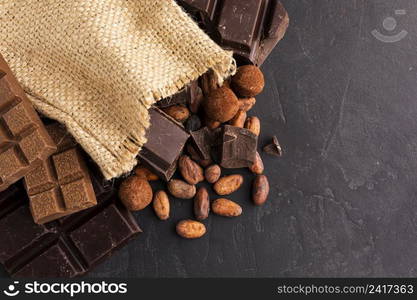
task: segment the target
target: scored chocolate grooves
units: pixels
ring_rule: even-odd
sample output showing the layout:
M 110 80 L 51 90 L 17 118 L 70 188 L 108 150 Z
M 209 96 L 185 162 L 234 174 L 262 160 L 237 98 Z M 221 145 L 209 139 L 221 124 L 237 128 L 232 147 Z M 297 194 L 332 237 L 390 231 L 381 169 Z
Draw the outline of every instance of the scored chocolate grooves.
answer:
M 279 0 L 253 0 L 249 1 L 233 0 L 176 0 L 187 12 L 191 14 L 204 30 L 221 46 L 225 49 L 234 51 L 235 57 L 239 65 L 251 63 L 259 66 L 262 64 L 275 46 L 282 38 L 287 28 L 289 22 L 287 12 Z
M 19 180 L 28 172 L 32 170 L 56 150 L 55 146 L 36 112 L 19 83 L 3 58 L 0 54 L 0 159 L 1 163 L 0 170 L 0 191 L 4 191 L 11 185 Z
M 12 274 L 23 264 L 37 254 L 37 252 L 41 251 L 53 242 L 53 232 L 47 226 L 39 226 L 33 223 L 30 212 L 27 205 L 27 197 L 23 187 L 19 186 L 15 185 L 11 186 L 9 189 L 1 193 L 1 199 L 2 203 L 10 203 L 10 206 L 5 205 L 2 209 L 0 216 L 1 216 L 0 220 L 3 221 L 8 217 L 16 214 L 25 215 L 27 217 L 24 221 L 31 222 L 32 226 L 31 229 L 36 229 L 31 232 L 33 236 L 30 243 L 20 251 L 26 255 L 21 256 L 17 254 L 11 257 L 7 250 L 4 249 L 5 244 L 2 240 L 2 248 L 0 252 L 0 261 L 5 267 L 8 272 Z M 5 233 L 1 231 L 1 224 L 0 226 L 0 231 L 2 235 L 0 238 L 1 240 Z M 15 228 L 10 228 L 10 230 L 15 230 Z M 20 234 L 19 233 L 16 229 L 16 234 Z
M 14 277 L 36 278 L 53 277 L 75 277 L 86 273 L 115 250 L 121 247 L 130 239 L 141 231 L 133 217 L 119 202 L 112 186 L 107 185 L 103 179 L 96 177 L 93 173 L 91 177 L 98 201 L 98 205 L 86 210 L 43 225 L 34 224 L 28 207 L 27 196 L 20 184 L 14 185 L 0 195 L 0 262 L 4 264 L 7 271 Z M 105 220 L 122 230 L 116 232 L 99 231 L 99 226 L 109 226 Z M 12 233 L 6 231 L 11 229 L 7 224 L 16 222 L 25 229 L 23 233 L 17 230 Z M 94 243 L 96 245 L 91 249 L 93 238 L 90 243 L 85 238 L 95 234 L 99 235 Z M 5 245 L 7 241 L 17 238 L 14 245 L 10 247 Z M 16 215 L 16 220 L 6 219 Z M 53 265 L 46 267 L 48 263 Z

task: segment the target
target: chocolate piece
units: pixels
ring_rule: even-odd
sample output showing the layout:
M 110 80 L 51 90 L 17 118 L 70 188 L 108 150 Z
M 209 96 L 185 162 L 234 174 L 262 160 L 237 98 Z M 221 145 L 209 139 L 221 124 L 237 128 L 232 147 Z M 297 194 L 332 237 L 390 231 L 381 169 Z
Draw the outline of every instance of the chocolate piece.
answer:
M 214 40 L 225 49 L 234 51 L 235 56 L 240 64 L 252 63 L 256 65 L 261 65 L 265 60 L 279 41 L 283 38 L 287 29 L 289 22 L 289 18 L 287 13 L 281 2 L 274 0 L 253 0 L 249 1 L 235 0 L 220 1 L 216 0 L 177 0 L 188 12 L 195 16 L 196 19 Z
M 192 142 L 195 150 L 196 150 L 198 154 L 203 160 L 210 159 L 211 159 L 211 157 L 212 147 L 216 145 L 217 144 L 216 139 L 218 140 L 219 136 L 220 129 L 218 130 L 212 130 L 207 127 L 205 127 L 197 131 L 194 131 L 190 133 Z
M 5 61 L 0 54 L 0 191 L 2 191 L 20 179 L 31 170 L 35 168 L 45 159 L 56 150 L 55 146 L 36 112 Z
M 198 115 L 193 115 L 186 121 L 185 125 L 185 129 L 189 132 L 196 131 L 200 129 L 202 125 L 201 126 L 201 121 Z
M 190 99 L 196 96 L 198 85 L 197 81 L 193 81 L 177 93 L 169 97 L 162 99 L 157 102 L 157 106 L 161 108 L 164 108 L 169 107 L 175 105 L 181 104 L 185 105 L 191 101 Z
M 28 173 L 25 177 L 25 187 L 29 195 L 30 203 L 30 207 L 35 223 L 42 224 L 52 221 L 66 215 L 74 213 L 93 206 L 97 204 L 89 173 L 79 149 L 76 148 L 76 143 L 66 130 L 57 123 L 47 125 L 47 131 L 53 139 L 57 146 L 57 152 L 47 159 L 38 167 Z
M 162 179 L 169 181 L 176 169 L 177 161 L 189 137 L 189 135 L 180 124 L 167 115 L 159 109 L 155 108 L 149 109 L 151 124 L 147 132 L 147 141 L 140 152 L 139 155 L 140 160 Z
M 13 277 L 26 278 L 51 278 L 64 277 L 69 278 L 85 274 L 106 257 L 121 247 L 130 239 L 141 231 L 133 217 L 119 202 L 114 191 L 101 184 L 102 180 L 97 177 L 93 177 L 99 205 L 86 210 L 63 218 L 58 221 L 52 222 L 47 225 L 38 225 L 34 223 L 27 203 L 27 197 L 24 189 L 13 186 L 4 192 L 0 193 L 0 206 L 4 203 L 10 203 L 0 208 L 0 263 L 4 264 L 5 268 Z
M 264 146 L 263 151 L 268 154 L 280 157 L 281 156 L 283 155 L 283 151 L 281 146 L 276 136 L 273 136 L 272 141 L 271 143 Z
M 195 81 L 195 82 L 192 86 L 191 92 L 188 103 L 188 106 L 191 112 L 195 114 L 199 112 L 200 108 L 201 105 L 204 99 L 203 93 L 201 88 L 198 85 L 198 81 Z
M 248 167 L 252 166 L 254 162 L 256 157 L 257 145 L 257 136 L 250 131 L 246 129 L 232 126 L 226 124 L 223 129 L 222 141 L 221 150 L 220 148 L 221 161 L 220 163 L 222 167 L 227 168 L 239 168 Z

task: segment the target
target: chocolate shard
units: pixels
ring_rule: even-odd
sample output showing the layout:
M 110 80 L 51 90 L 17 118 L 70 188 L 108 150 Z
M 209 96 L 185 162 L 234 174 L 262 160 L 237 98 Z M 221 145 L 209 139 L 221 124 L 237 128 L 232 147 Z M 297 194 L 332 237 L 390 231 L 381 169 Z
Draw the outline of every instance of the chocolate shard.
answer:
M 194 131 L 190 133 L 191 137 L 192 145 L 193 143 L 194 148 L 202 159 L 204 160 L 209 159 L 211 159 L 211 155 L 212 149 L 217 143 L 219 135 L 217 133 L 220 131 L 216 130 L 212 130 L 207 127 L 203 127 L 202 129 L 195 131 Z
M 172 106 L 182 104 L 180 105 L 185 105 L 191 101 L 191 98 L 196 96 L 198 85 L 197 81 L 193 81 L 177 93 L 169 97 L 162 99 L 157 102 L 157 106 L 161 108 L 164 108 Z
M 40 163 L 54 152 L 56 148 L 51 138 L 48 134 L 38 115 L 5 61 L 0 54 L 0 191 L 4 190 L 17 181 L 30 171 L 37 167 Z
M 283 151 L 281 146 L 276 136 L 273 136 L 272 141 L 271 143 L 266 145 L 263 147 L 263 151 L 268 154 L 280 157 L 283 155 Z
M 151 124 L 147 132 L 147 141 L 140 152 L 139 157 L 141 161 L 162 179 L 169 181 L 174 173 L 176 169 L 178 159 L 189 137 L 189 135 L 181 125 L 159 109 L 157 108 L 153 108 L 149 110 Z
M 200 108 L 201 105 L 204 99 L 203 93 L 202 90 L 199 85 L 198 80 L 197 80 L 192 83 L 190 91 L 190 96 L 188 99 L 188 106 L 191 112 L 195 114 L 199 112 Z
M 228 125 L 223 126 L 222 143 L 220 150 L 220 154 L 221 158 L 220 163 L 222 167 L 227 168 L 241 168 L 248 167 L 252 166 L 254 162 L 256 157 L 257 145 L 257 136 L 250 131 L 246 129 Z
M 55 220 L 59 218 L 88 208 L 97 204 L 96 198 L 94 192 L 87 167 L 80 151 L 76 146 L 76 142 L 62 126 L 57 123 L 47 125 L 47 131 L 56 143 L 58 150 L 38 167 L 28 173 L 25 177 L 25 187 L 28 193 L 30 201 L 30 207 L 35 223 L 42 224 Z
M 124 245 L 141 231 L 131 213 L 124 208 L 117 199 L 117 192 L 108 185 L 102 185 L 103 180 L 97 168 L 93 174 L 93 179 L 98 205 L 81 212 L 63 218 L 45 225 L 34 224 L 27 202 L 27 197 L 24 189 L 15 185 L 0 194 L 0 261 L 12 277 L 19 278 L 71 278 L 85 274 L 105 258 Z
M 202 125 L 200 124 L 202 123 L 200 118 L 199 117 L 199 116 L 194 114 L 189 117 L 185 123 L 185 129 L 189 132 L 197 131 L 197 130 L 201 129 Z
M 284 36 L 289 24 L 289 19 L 288 14 L 281 2 L 277 0 L 253 0 L 249 1 L 233 0 L 222 1 L 216 0 L 177 0 L 201 25 L 216 42 L 225 49 L 234 51 L 235 56 L 239 64 L 245 64 L 252 63 L 259 66 L 263 63 L 276 45 Z

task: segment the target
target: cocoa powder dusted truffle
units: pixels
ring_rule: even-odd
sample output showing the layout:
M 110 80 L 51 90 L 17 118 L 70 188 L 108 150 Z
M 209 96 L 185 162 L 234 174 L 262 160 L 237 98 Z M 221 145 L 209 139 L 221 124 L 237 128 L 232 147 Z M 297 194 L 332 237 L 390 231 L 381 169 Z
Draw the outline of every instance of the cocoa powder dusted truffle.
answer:
M 246 65 L 238 68 L 237 72 L 232 78 L 232 87 L 234 91 L 238 94 L 243 97 L 253 97 L 261 93 L 264 87 L 265 82 L 264 81 L 264 76 L 262 72 L 258 67 L 251 65 Z
M 144 179 L 137 176 L 131 176 L 123 181 L 120 186 L 119 193 L 119 197 L 122 203 L 131 211 L 138 211 L 143 209 L 148 206 L 151 202 L 153 197 L 153 192 L 151 187 L 148 181 Z
M 239 109 L 239 104 L 238 99 L 232 90 L 225 86 L 224 86 L 212 91 L 211 91 L 207 98 L 204 102 L 204 107 L 206 115 L 208 119 L 220 122 L 226 122 L 232 119 L 236 114 Z

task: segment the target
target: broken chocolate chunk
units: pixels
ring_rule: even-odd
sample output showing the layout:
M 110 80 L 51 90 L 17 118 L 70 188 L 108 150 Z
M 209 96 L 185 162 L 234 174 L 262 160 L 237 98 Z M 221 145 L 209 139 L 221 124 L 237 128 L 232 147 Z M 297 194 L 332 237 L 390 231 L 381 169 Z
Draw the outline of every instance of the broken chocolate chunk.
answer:
M 263 151 L 268 154 L 280 157 L 281 156 L 283 155 L 283 151 L 281 146 L 276 136 L 273 136 L 272 141 L 271 143 L 264 146 Z
M 288 14 L 281 2 L 277 0 L 254 0 L 250 1 L 232 0 L 224 1 L 202 0 L 177 0 L 177 2 L 187 10 L 210 36 L 213 39 L 224 49 L 233 51 L 239 64 L 243 64 L 252 63 L 258 66 L 262 64 L 272 51 L 276 45 L 285 35 L 289 22 Z
M 185 127 L 188 132 L 196 131 L 200 129 L 201 127 L 201 121 L 198 115 L 192 115 L 192 116 L 188 118 L 185 124 Z
M 190 135 L 185 130 L 182 125 L 157 108 L 153 108 L 149 110 L 151 124 L 147 131 L 147 141 L 140 152 L 139 157 L 142 162 L 162 179 L 169 181 L 176 170 L 177 161 Z
M 256 157 L 257 145 L 257 136 L 249 130 L 242 128 L 231 126 L 226 124 L 223 129 L 221 149 L 220 150 L 220 156 L 221 158 L 220 163 L 222 167 L 227 168 L 239 168 L 248 167 L 252 166 L 254 162 Z
M 190 133 L 194 148 L 203 160 L 211 159 L 212 148 L 219 144 L 219 140 L 220 136 L 219 134 L 221 129 L 210 130 L 207 126 L 197 131 L 194 131 Z

